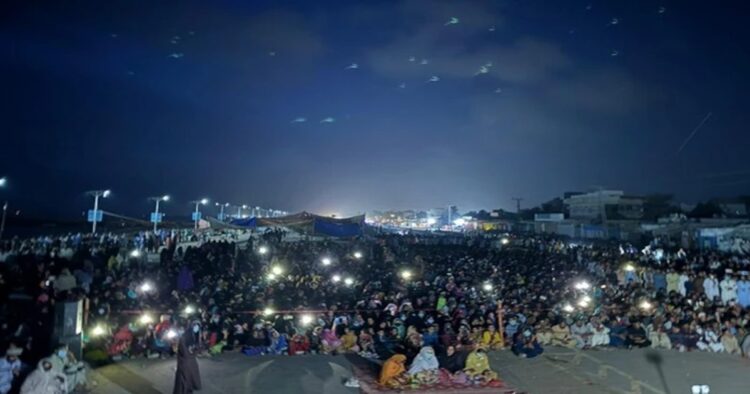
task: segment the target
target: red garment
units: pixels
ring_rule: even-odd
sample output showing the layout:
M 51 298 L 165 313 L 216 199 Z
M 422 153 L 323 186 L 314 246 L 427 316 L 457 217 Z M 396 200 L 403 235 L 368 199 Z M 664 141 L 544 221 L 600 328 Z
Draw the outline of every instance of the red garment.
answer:
M 309 340 L 306 336 L 302 335 L 294 335 L 289 345 L 289 354 L 292 355 L 301 354 L 309 352 L 310 346 Z

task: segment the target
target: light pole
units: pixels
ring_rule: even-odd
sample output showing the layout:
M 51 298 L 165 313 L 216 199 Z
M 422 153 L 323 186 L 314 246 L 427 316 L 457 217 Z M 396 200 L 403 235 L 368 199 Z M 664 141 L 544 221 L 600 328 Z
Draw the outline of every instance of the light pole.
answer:
M 102 216 L 99 210 L 99 198 L 107 198 L 112 192 L 109 189 L 105 190 L 100 190 L 90 191 L 86 193 L 94 197 L 94 209 L 89 214 L 89 219 L 92 223 L 92 234 L 96 233 L 97 222 L 102 220 Z
M 220 221 L 224 221 L 224 209 L 225 207 L 229 207 L 230 204 L 228 203 L 221 204 L 217 202 L 215 205 L 220 207 L 220 211 L 219 218 Z
M 191 201 L 191 204 L 195 204 L 195 212 L 193 213 L 194 227 L 197 231 L 200 218 L 201 214 L 200 216 L 199 206 L 208 204 L 209 200 L 206 198 L 204 198 L 200 200 Z
M 153 230 L 155 234 L 157 230 L 158 223 L 161 222 L 161 217 L 159 211 L 159 206 L 161 201 L 168 202 L 170 199 L 169 195 L 164 195 L 159 197 L 149 197 L 148 199 L 155 202 L 155 210 L 152 215 L 151 220 L 153 223 Z
M 239 220 L 242 216 L 242 211 L 247 209 L 247 205 L 242 204 L 244 205 L 240 206 L 238 206 L 238 210 L 237 217 Z
M 8 204 L 8 200 L 3 203 L 2 211 L 3 209 L 2 215 L 2 219 L 0 223 L 0 239 L 1 241 L 4 233 Z M 4 188 L 6 186 L 7 182 L 7 178 L 5 177 L 1 177 L 0 180 L 0 187 Z

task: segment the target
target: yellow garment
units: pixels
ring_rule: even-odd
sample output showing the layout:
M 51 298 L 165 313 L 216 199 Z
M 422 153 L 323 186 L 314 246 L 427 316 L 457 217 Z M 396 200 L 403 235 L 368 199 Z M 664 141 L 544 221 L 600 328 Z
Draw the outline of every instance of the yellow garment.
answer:
M 490 368 L 489 361 L 486 353 L 473 350 L 467 357 L 465 365 L 465 373 L 470 376 L 473 377 L 481 375 L 486 371 L 492 372 Z
M 483 333 L 481 343 L 486 346 L 495 349 L 502 346 L 502 338 L 499 332 L 497 331 L 492 332 L 486 329 Z
M 400 354 L 396 354 L 388 359 L 383 365 L 380 375 L 379 382 L 382 385 L 387 385 L 388 382 L 402 374 L 406 372 L 405 367 L 406 356 Z
M 570 335 L 570 330 L 566 327 L 561 327 L 558 325 L 554 325 L 556 326 L 551 327 L 551 344 L 559 346 L 569 347 L 570 348 L 575 347 L 575 340 Z
M 349 332 L 341 337 L 342 347 L 345 350 L 350 350 L 355 346 L 357 345 L 357 337 L 351 332 Z

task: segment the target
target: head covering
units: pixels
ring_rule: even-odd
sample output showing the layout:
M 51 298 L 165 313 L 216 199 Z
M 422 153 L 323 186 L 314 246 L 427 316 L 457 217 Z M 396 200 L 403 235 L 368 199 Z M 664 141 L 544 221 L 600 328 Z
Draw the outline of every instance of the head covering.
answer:
M 408 372 L 411 376 L 423 371 L 436 370 L 439 368 L 439 364 L 434 352 L 434 350 L 431 346 L 423 347 L 413 361 L 411 366 Z
M 19 357 L 23 352 L 23 348 L 13 346 L 7 349 L 6 356 L 10 356 Z
M 383 365 L 380 375 L 379 380 L 380 385 L 386 385 L 390 380 L 405 372 L 405 368 L 404 364 L 406 360 L 406 356 L 400 354 L 396 354 L 388 359 Z

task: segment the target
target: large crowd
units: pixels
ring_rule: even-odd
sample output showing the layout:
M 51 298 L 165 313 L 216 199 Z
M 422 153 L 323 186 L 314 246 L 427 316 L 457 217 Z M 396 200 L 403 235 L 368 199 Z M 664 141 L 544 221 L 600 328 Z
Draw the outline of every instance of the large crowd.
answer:
M 750 353 L 749 325 L 750 285 L 748 257 L 707 250 L 684 250 L 665 242 L 655 242 L 645 248 L 609 243 L 577 245 L 556 238 L 502 235 L 446 235 L 382 234 L 346 240 L 289 239 L 284 231 L 276 230 L 250 235 L 238 230 L 212 234 L 180 231 L 118 235 L 48 237 L 4 242 L 0 246 L 1 349 L 6 352 L 0 363 L 0 394 L 19 388 L 21 393 L 68 392 L 87 385 L 86 367 L 66 345 L 50 342 L 55 304 L 82 299 L 86 308 L 83 359 L 91 364 L 141 357 L 173 357 L 189 345 L 190 351 L 207 358 L 226 352 L 243 352 L 246 356 L 355 353 L 382 364 L 379 383 L 390 388 L 437 384 L 493 385 L 499 382 L 488 361 L 487 350 L 509 349 L 520 357 L 537 357 L 547 345 L 581 349 L 650 347 L 688 351 L 722 352 L 746 356 Z

